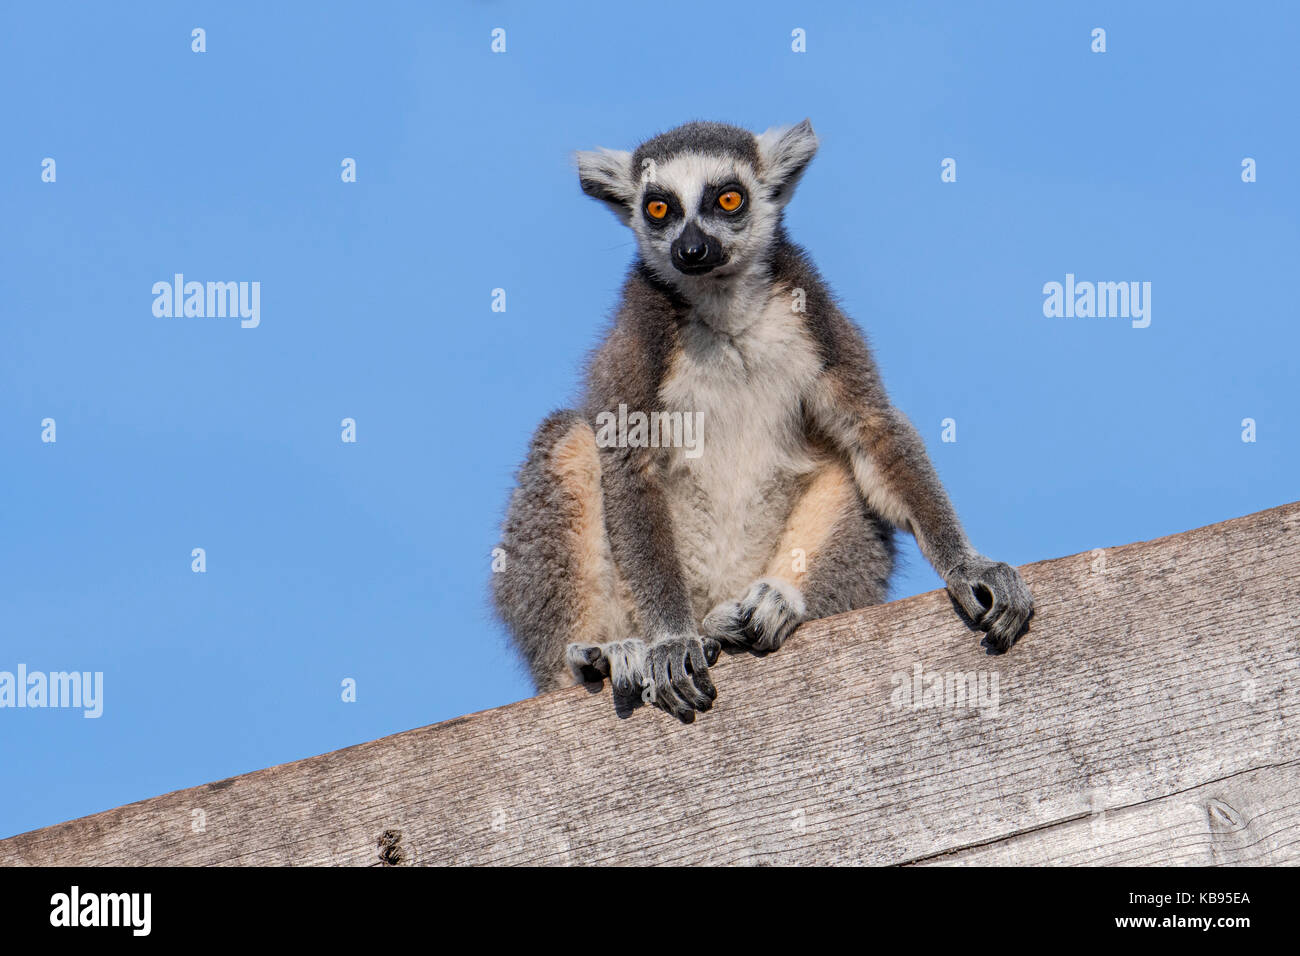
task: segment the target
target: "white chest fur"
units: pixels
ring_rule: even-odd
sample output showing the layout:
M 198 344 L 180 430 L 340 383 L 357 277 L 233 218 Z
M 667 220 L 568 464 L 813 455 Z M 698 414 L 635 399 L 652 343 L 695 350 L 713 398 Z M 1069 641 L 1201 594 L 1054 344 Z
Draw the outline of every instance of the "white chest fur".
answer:
M 683 329 L 681 346 L 660 389 L 664 410 L 699 413 L 702 442 L 694 457 L 674 448 L 667 453 L 666 489 L 678 548 L 697 618 L 721 601 L 738 597 L 767 565 L 792 505 L 798 479 L 812 469 L 814 462 L 802 425 L 801 400 L 819 372 L 819 356 L 788 296 L 777 293 L 756 308 L 752 321 L 730 322 L 731 331 L 723 334 L 704 322 L 692 322 Z

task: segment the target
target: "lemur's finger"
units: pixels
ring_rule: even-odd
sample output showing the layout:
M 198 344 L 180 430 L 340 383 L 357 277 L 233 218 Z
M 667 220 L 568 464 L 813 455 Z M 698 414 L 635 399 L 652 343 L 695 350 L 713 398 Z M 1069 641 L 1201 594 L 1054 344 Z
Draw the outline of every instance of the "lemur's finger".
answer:
M 661 699 L 666 702 L 671 713 L 686 722 L 693 720 L 695 708 L 691 700 L 689 680 L 683 682 L 678 674 L 674 674 L 671 665 L 665 658 L 662 669 L 662 678 L 656 673 L 656 689 Z
M 605 677 L 609 676 L 609 663 L 603 650 L 599 645 L 573 643 L 568 645 L 566 652 L 567 662 L 576 679 L 592 683 L 601 683 Z
M 759 603 L 770 587 L 764 583 L 760 583 L 752 588 L 740 605 L 740 612 L 737 620 L 742 630 L 752 632 L 753 624 L 753 619 L 758 608 Z
M 693 675 L 687 665 L 689 659 L 690 649 L 680 657 L 675 657 L 671 662 L 672 683 L 679 696 L 698 710 L 707 710 L 712 706 L 712 698 L 698 684 L 699 676 L 703 674 L 704 682 L 708 681 L 707 670 L 700 671 L 698 675 Z M 702 662 L 702 651 L 699 656 Z
M 707 668 L 716 660 L 721 646 L 716 641 L 712 641 L 714 646 L 713 653 L 713 661 L 709 661 L 709 652 L 706 642 L 702 641 L 698 644 L 691 647 L 687 663 L 696 687 L 708 697 L 710 701 L 716 699 L 717 692 Z
M 722 644 L 737 646 L 744 645 L 747 641 L 743 626 L 740 622 L 741 609 L 739 601 L 731 600 L 718 605 L 706 615 L 700 627 L 705 636 L 706 655 L 710 654 L 710 641 L 717 645 L 717 649 L 711 652 L 708 663 L 712 665 L 716 660 Z
M 693 722 L 695 715 L 695 708 L 681 697 L 673 686 L 670 678 L 661 682 L 655 681 L 656 702 L 662 708 L 685 723 Z
M 706 663 L 710 667 L 714 665 L 720 656 L 721 646 L 720 641 L 712 637 L 705 636 L 702 640 L 702 647 Z
M 977 599 L 974 589 L 975 585 L 967 581 L 960 581 L 953 585 L 949 585 L 947 589 L 949 593 L 973 624 L 978 626 L 988 609 Z
M 674 669 L 672 680 L 672 685 L 678 696 L 694 710 L 708 710 L 712 704 L 711 699 L 699 691 L 691 679 L 691 675 L 682 670 Z
M 788 596 L 774 587 L 768 587 L 763 593 L 751 622 L 751 627 L 756 637 L 755 648 L 762 651 L 772 651 L 780 648 L 798 624 L 803 615 L 801 596 L 795 595 Z M 800 597 L 798 607 L 792 604 L 791 597 Z
M 998 623 L 996 627 L 990 630 L 990 636 L 995 637 L 1002 649 L 1006 649 L 1010 647 L 1020 633 L 1032 612 L 1029 608 L 1018 607 L 1010 610 Z
M 1009 649 L 1013 641 L 1011 634 L 1000 627 L 988 632 L 984 642 L 987 646 L 992 648 L 996 653 L 1004 653 Z
M 1011 644 L 1011 638 L 1000 629 L 989 631 L 986 637 L 985 642 L 991 649 L 998 653 L 1003 653 L 1009 649 Z
M 1009 645 L 1017 641 L 1026 630 L 1029 622 L 1033 614 L 1032 608 L 1019 610 L 1016 615 L 1015 620 L 1007 626 Z
M 984 617 L 979 621 L 979 628 L 990 633 L 1007 612 L 1009 604 L 994 591 L 993 603 L 987 610 Z

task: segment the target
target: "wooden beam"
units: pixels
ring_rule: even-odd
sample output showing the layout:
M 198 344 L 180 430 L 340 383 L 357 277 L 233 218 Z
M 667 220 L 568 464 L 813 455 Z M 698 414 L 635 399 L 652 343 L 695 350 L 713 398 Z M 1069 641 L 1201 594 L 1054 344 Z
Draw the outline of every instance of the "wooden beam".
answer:
M 0 865 L 27 864 L 504 864 L 1297 863 L 1300 852 L 1300 502 L 1167 538 L 1037 563 L 1022 569 L 1040 608 L 1028 633 L 1008 655 L 987 656 L 940 591 L 803 626 L 777 655 L 724 657 L 714 670 L 719 696 L 715 709 L 687 727 L 647 708 L 617 717 L 608 692 L 573 688 L 341 750 L 163 796 L 0 841 Z M 923 689 L 936 676 L 949 691 L 973 678 L 983 706 L 901 698 L 920 672 Z
M 1279 765 L 1236 774 L 1198 787 L 1127 807 L 1103 811 L 967 849 L 918 860 L 915 865 L 1040 866 L 1046 865 L 1129 866 L 1158 865 L 1294 865 L 1300 858 L 1300 759 Z

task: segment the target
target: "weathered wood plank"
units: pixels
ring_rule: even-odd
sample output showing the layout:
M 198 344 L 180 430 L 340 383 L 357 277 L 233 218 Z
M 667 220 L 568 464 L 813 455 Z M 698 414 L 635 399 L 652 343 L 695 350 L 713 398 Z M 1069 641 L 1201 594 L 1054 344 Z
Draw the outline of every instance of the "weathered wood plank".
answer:
M 1244 773 L 1134 806 L 1107 810 L 991 843 L 917 861 L 915 865 L 1106 865 L 1293 865 L 1300 861 L 1300 760 Z
M 778 655 L 724 659 L 717 667 L 718 705 L 689 727 L 644 708 L 620 720 L 607 695 L 574 688 L 298 762 L 159 797 L 0 842 L 0 864 L 376 864 L 386 830 L 389 859 L 403 863 L 840 863 L 965 862 L 984 852 L 1051 859 L 1056 838 L 1067 862 L 1088 843 L 1067 835 L 1100 811 L 1146 840 L 1145 863 L 1187 860 L 1192 831 L 1171 829 L 1168 847 L 1157 840 L 1160 823 L 1184 795 L 1255 778 L 1274 788 L 1288 782 L 1300 753 L 1300 503 L 1178 535 L 1024 567 L 1040 608 L 1028 635 L 1007 656 L 987 657 L 941 591 L 804 626 Z M 997 707 L 900 707 L 891 699 L 920 666 L 923 675 L 971 674 L 996 693 Z M 1267 796 L 1256 806 L 1231 793 L 1252 817 L 1294 828 L 1293 804 Z M 1285 833 L 1265 846 L 1272 863 L 1300 860 L 1296 844 Z M 1215 862 L 1245 862 L 1251 851 L 1211 854 Z M 205 832 L 191 830 L 193 809 L 206 813 Z

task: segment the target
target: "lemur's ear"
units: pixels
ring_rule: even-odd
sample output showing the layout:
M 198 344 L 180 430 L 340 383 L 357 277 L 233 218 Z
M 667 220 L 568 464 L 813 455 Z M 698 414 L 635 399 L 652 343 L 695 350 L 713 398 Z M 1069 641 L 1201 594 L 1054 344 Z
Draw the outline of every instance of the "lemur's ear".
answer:
M 763 166 L 762 178 L 769 186 L 771 199 L 783 205 L 789 201 L 799 181 L 818 148 L 818 139 L 808 118 L 791 127 L 773 127 L 756 138 Z
M 635 195 L 635 186 L 631 170 L 632 153 L 601 148 L 595 151 L 580 151 L 576 153 L 580 184 L 584 193 L 605 203 L 624 224 L 629 224 L 632 214 L 631 203 Z

